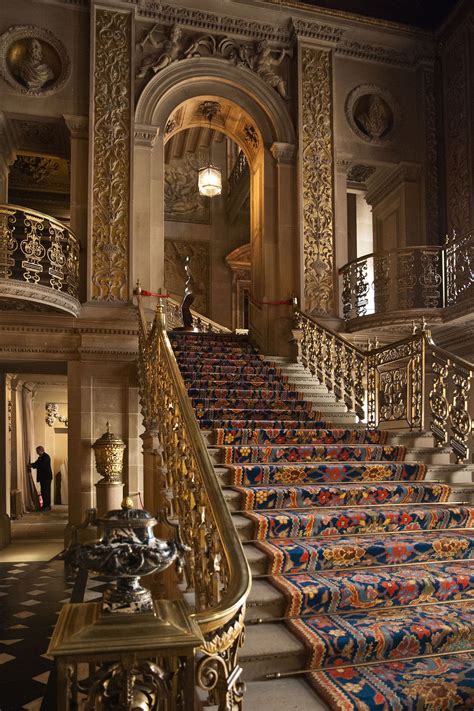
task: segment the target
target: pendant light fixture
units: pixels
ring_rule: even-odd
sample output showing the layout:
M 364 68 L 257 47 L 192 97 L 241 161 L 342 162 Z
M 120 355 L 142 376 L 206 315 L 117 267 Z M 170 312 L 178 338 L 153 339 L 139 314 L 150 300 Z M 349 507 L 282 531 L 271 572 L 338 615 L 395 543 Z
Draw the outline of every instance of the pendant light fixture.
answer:
M 212 120 L 220 110 L 219 102 L 207 101 L 200 104 L 200 111 L 203 116 L 209 120 L 210 139 L 209 148 L 209 160 L 206 166 L 198 169 L 198 188 L 200 194 L 209 197 L 213 197 L 222 193 L 222 177 L 221 170 L 212 163 Z

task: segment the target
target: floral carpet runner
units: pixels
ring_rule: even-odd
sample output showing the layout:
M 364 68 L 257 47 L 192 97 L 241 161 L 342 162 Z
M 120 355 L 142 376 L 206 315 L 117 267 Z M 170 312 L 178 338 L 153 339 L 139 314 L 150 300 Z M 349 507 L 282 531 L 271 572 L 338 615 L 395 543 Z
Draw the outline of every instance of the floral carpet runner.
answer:
M 268 579 L 285 597 L 284 623 L 306 645 L 308 680 L 333 710 L 410 711 L 474 708 L 474 529 L 474 507 L 447 502 L 451 491 L 447 485 L 425 480 L 426 465 L 405 460 L 405 448 L 391 445 L 383 432 L 331 427 L 274 366 L 263 360 L 244 338 L 232 335 L 172 334 L 172 344 L 201 428 L 208 431 L 213 446 L 221 451 L 221 462 L 230 472 L 232 489 L 240 494 L 240 511 L 249 523 L 243 534 L 266 554 Z

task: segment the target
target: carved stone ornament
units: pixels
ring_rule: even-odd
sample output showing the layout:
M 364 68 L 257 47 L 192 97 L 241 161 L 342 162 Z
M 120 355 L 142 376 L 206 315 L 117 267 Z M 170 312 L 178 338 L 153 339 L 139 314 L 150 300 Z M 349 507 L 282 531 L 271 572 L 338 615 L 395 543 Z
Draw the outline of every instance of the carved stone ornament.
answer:
M 333 203 L 333 138 L 331 118 L 332 92 L 332 69 L 330 55 L 328 51 L 311 47 L 302 47 L 302 159 L 303 209 L 305 308 L 310 313 L 332 313 L 334 306 L 334 251 L 333 240 L 334 226 Z
M 155 74 L 176 61 L 192 58 L 213 56 L 256 73 L 263 81 L 275 89 L 283 99 L 287 97 L 287 85 L 283 77 L 275 70 L 287 56 L 292 58 L 292 49 L 275 49 L 270 46 L 267 39 L 262 39 L 250 44 L 239 42 L 232 38 L 226 36 L 220 37 L 209 34 L 198 36 L 192 36 L 186 35 L 181 27 L 175 24 L 170 28 L 163 28 L 156 24 L 146 32 L 135 47 L 141 54 L 149 44 L 155 51 L 137 62 L 137 79 L 143 78 L 151 72 Z
M 53 427 L 56 421 L 62 424 L 67 428 L 68 426 L 68 421 L 67 417 L 60 415 L 59 410 L 59 404 L 55 403 L 46 403 L 45 407 L 46 411 L 46 422 L 49 427 Z
M 374 84 L 359 85 L 351 91 L 346 100 L 345 109 L 346 117 L 351 128 L 358 137 L 374 145 L 385 145 L 391 141 L 395 126 L 400 116 L 397 102 L 387 90 Z
M 95 27 L 95 66 L 93 80 L 93 109 L 94 123 L 92 129 L 93 150 L 92 195 L 92 300 L 126 301 L 128 296 L 129 268 L 130 188 L 131 94 L 131 58 L 130 53 L 132 29 L 132 14 L 97 8 Z
M 71 68 L 69 57 L 63 44 L 48 30 L 32 25 L 11 26 L 7 31 L 0 36 L 0 74 L 16 91 L 29 96 L 46 96 L 54 93 L 63 88 L 70 76 Z

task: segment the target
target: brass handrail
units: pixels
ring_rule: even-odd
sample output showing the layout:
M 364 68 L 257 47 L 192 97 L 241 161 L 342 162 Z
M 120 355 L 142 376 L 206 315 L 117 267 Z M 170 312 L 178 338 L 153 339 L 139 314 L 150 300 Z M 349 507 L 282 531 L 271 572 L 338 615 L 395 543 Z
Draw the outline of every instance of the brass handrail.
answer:
M 301 330 L 300 349 L 300 360 L 314 375 L 369 427 L 407 428 L 411 430 L 425 430 L 428 425 L 437 446 L 448 445 L 459 463 L 468 459 L 473 431 L 473 421 L 469 404 L 474 376 L 474 364 L 436 345 L 424 323 L 409 337 L 388 345 L 372 346 L 365 352 L 309 315 L 296 311 L 297 327 Z M 429 424 L 426 418 L 427 401 L 429 401 Z M 432 374 L 427 366 L 427 360 L 431 363 Z
M 398 253 L 404 253 L 408 251 L 426 250 L 435 252 L 444 250 L 444 246 L 440 245 L 418 245 L 410 246 L 412 245 L 395 249 L 378 251 L 365 254 L 355 258 L 346 263 L 338 269 L 338 274 L 343 274 L 345 270 L 357 264 L 365 261 L 371 258 L 383 257 Z
M 238 707 L 242 701 L 243 686 L 237 681 L 240 673 L 237 661 L 237 653 L 243 638 L 245 603 L 251 584 L 250 569 L 202 436 L 166 330 L 164 307 L 160 299 L 153 325 L 148 326 L 140 296 L 137 295 L 139 315 L 140 347 L 139 367 L 141 396 L 145 427 L 157 429 L 169 477 L 174 517 L 178 519 L 184 543 L 189 545 L 193 559 L 185 568 L 187 583 L 195 589 L 197 610 L 192 615 L 204 635 L 203 657 L 197 665 L 197 682 L 210 693 L 211 700 L 223 710 L 227 708 L 224 697 L 232 698 Z M 167 441 L 166 417 L 171 418 L 172 441 Z M 156 412 L 161 397 L 165 401 L 168 412 Z M 212 668 L 217 656 L 217 677 L 211 684 Z M 199 541 L 211 551 L 211 556 L 199 548 Z M 192 486 L 192 490 L 183 490 L 186 485 Z M 189 477 L 190 468 L 194 476 Z

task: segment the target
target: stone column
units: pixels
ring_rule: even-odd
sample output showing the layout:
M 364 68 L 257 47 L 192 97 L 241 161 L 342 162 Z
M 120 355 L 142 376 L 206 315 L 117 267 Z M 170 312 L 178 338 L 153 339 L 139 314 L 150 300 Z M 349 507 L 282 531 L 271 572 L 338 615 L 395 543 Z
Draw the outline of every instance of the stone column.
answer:
M 8 545 L 11 539 L 10 508 L 10 463 L 9 459 L 10 445 L 9 427 L 10 419 L 8 409 L 8 400 L 7 396 L 8 384 L 7 380 L 8 376 L 4 373 L 0 373 L 0 549 Z
M 347 204 L 348 199 L 347 194 L 347 173 L 350 165 L 349 161 L 343 160 L 338 160 L 334 184 L 335 200 L 335 217 L 334 221 L 335 231 L 335 268 L 336 272 L 335 277 L 337 287 L 335 291 L 337 300 L 336 309 L 336 314 L 342 317 L 342 303 L 341 299 L 342 285 L 342 281 L 339 277 L 338 271 L 340 267 L 344 266 L 350 259 L 349 254 L 350 249 L 349 238 Z M 351 246 L 354 251 L 354 259 L 357 252 L 357 244 Z
M 131 212 L 130 204 L 133 88 L 132 63 L 133 41 L 133 11 L 105 8 L 93 1 L 91 12 L 91 33 L 92 49 L 91 53 L 90 130 L 91 149 L 89 191 L 88 300 L 124 302 L 129 300 L 132 291 L 130 282 L 131 252 L 130 238 Z
M 163 143 L 163 138 L 156 127 L 144 126 L 135 126 L 134 176 L 133 181 L 133 228 L 134 240 L 132 282 L 139 280 L 142 288 L 155 291 L 164 286 L 164 228 Z
M 68 115 L 63 116 L 70 135 L 71 174 L 70 195 L 70 227 L 77 237 L 81 246 L 80 259 L 80 300 L 84 302 L 87 298 L 87 286 L 86 282 L 87 268 L 87 246 L 88 192 L 88 156 L 89 152 L 88 129 L 89 122 L 87 117 Z

